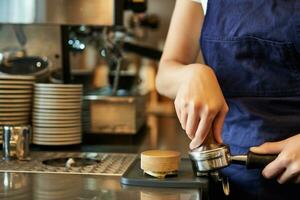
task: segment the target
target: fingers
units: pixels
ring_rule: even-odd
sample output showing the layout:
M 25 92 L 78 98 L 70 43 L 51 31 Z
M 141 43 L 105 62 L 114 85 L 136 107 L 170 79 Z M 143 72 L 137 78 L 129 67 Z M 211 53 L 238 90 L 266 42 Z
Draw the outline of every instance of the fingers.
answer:
M 181 112 L 180 111 L 180 107 L 177 106 L 176 102 L 173 104 L 175 105 L 175 109 L 177 117 L 179 120 L 180 121 Z
M 190 149 L 192 149 L 196 148 L 201 145 L 209 132 L 211 128 L 213 118 L 214 118 L 213 114 L 208 114 L 211 112 L 204 112 L 206 113 L 202 114 L 201 119 L 200 121 L 194 137 L 190 144 Z
M 275 177 L 281 174 L 285 171 L 287 165 L 286 165 L 285 161 L 281 159 L 281 156 L 278 156 L 275 160 L 267 165 L 262 172 L 263 176 L 266 178 L 270 179 Z
M 262 173 L 264 177 L 269 178 L 277 178 L 278 183 L 282 184 L 288 182 L 300 183 L 300 156 L 299 151 L 300 133 L 294 136 L 282 141 L 276 142 L 268 142 L 258 147 L 252 148 L 250 150 L 255 153 L 272 154 L 279 153 L 278 157 L 275 160 L 265 167 Z
M 188 115 L 186 126 L 186 132 L 188 136 L 191 140 L 195 137 L 195 133 L 197 129 L 199 122 L 200 119 L 199 114 L 197 110 L 198 109 L 191 108 Z
M 222 129 L 225 118 L 228 111 L 228 108 L 226 104 L 223 105 L 222 109 L 218 110 L 218 109 L 193 103 L 183 103 L 175 98 L 175 107 L 176 113 L 182 127 L 186 132 L 189 138 L 192 140 L 190 144 L 190 148 L 193 149 L 201 145 L 211 129 L 214 134 L 215 139 L 218 143 L 222 143 L 221 132 L 222 134 Z
M 187 129 L 186 128 L 185 125 L 186 127 L 187 114 L 189 113 L 186 113 L 184 107 L 182 108 L 180 104 L 179 105 L 178 101 L 175 100 L 174 104 L 175 106 L 175 110 L 180 123 L 183 130 Z
M 284 147 L 286 143 L 286 140 L 282 140 L 284 141 L 274 142 L 267 142 L 261 145 L 262 146 L 255 147 L 251 147 L 250 150 L 251 152 L 261 154 L 276 154 L 281 152 Z
M 186 130 L 186 124 L 188 116 L 188 114 L 185 110 L 181 110 L 180 118 L 180 122 L 181 122 L 182 129 Z
M 292 182 L 296 184 L 299 184 L 300 182 L 300 175 L 296 176 L 298 177 L 294 177 Z
M 291 180 L 297 181 L 297 180 L 299 177 L 300 173 L 300 169 L 299 165 L 295 164 L 290 165 L 278 178 L 277 181 L 281 184 L 285 183 Z
M 228 108 L 226 104 L 226 107 L 218 114 L 214 120 L 212 127 L 213 131 L 214 137 L 218 143 L 223 143 L 222 138 L 222 131 L 223 125 L 226 117 L 227 111 L 228 113 Z
M 295 158 L 295 154 L 289 153 L 282 151 L 275 160 L 265 167 L 262 173 L 264 177 L 268 178 L 272 178 L 277 177 L 278 182 L 280 183 L 284 183 L 294 177 L 298 176 L 300 173 L 300 165 L 299 161 Z

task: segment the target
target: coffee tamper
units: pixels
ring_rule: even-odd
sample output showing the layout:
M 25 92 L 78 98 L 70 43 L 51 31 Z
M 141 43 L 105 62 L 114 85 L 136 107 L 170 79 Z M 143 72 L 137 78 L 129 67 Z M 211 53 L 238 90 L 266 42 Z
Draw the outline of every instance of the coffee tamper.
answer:
M 223 190 L 226 195 L 229 195 L 229 183 L 227 178 L 223 177 L 219 174 L 218 170 L 228 166 L 231 164 L 236 164 L 245 165 L 249 169 L 258 168 L 256 169 L 261 169 L 274 160 L 278 156 L 276 155 L 256 154 L 250 151 L 245 155 L 237 155 L 231 156 L 229 146 L 222 144 L 218 144 L 215 140 L 213 136 L 212 132 L 210 132 L 201 146 L 189 152 L 189 156 L 192 162 L 193 169 L 196 176 L 210 176 L 217 180 L 222 182 Z

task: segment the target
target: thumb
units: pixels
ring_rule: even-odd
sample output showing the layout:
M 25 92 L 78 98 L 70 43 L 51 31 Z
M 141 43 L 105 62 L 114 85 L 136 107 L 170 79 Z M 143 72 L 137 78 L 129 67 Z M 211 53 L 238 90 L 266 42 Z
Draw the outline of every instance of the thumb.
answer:
M 259 146 L 255 147 L 251 147 L 250 150 L 251 152 L 261 154 L 277 154 L 281 152 L 284 147 L 286 143 L 286 140 L 281 140 L 283 141 L 273 142 L 267 142 Z

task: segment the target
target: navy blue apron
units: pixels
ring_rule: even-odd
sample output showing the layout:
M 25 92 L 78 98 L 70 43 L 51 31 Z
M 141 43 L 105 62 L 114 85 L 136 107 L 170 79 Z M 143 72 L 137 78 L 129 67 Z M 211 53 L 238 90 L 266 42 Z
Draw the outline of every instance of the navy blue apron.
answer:
M 268 141 L 278 141 L 300 133 L 300 0 L 209 0 L 200 42 L 205 62 L 214 69 L 230 110 L 224 123 L 223 136 L 224 143 L 229 144 L 232 154 L 246 153 L 251 146 L 256 146 Z M 231 199 L 292 199 L 291 193 L 297 192 L 295 198 L 299 199 L 300 185 L 280 185 L 274 180 L 267 180 L 262 177 L 260 170 L 248 170 L 242 166 L 232 165 L 223 170 L 223 174 L 229 177 L 232 188 Z

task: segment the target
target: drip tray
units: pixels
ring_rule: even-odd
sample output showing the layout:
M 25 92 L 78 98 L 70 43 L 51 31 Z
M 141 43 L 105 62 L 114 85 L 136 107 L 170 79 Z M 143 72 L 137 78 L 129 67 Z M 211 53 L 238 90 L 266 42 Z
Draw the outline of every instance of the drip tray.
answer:
M 42 162 L 43 164 L 48 165 L 54 167 L 64 167 L 68 168 L 75 167 L 85 167 L 91 165 L 96 165 L 102 161 L 99 159 L 81 158 L 77 157 L 75 158 L 69 157 L 71 158 L 66 157 L 68 158 L 57 158 L 53 159 L 45 160 Z
M 0 172 L 12 172 L 35 173 L 43 173 L 66 174 L 76 174 L 97 175 L 122 176 L 127 169 L 134 161 L 137 157 L 137 154 L 111 153 L 97 153 L 65 152 L 31 152 L 31 161 L 20 161 L 16 160 L 4 161 L 0 161 Z

